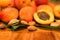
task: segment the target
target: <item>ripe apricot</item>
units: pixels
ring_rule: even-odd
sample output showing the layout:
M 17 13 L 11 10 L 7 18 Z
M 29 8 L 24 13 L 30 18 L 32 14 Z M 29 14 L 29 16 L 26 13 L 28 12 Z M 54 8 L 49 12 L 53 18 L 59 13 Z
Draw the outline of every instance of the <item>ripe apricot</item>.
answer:
M 0 0 L 0 7 L 12 6 L 14 6 L 14 0 Z
M 54 17 L 52 8 L 50 6 L 46 5 L 41 5 L 37 7 L 37 11 L 38 12 L 34 13 L 34 18 L 37 23 L 42 24 L 49 24 L 54 21 Z
M 15 0 L 15 4 L 17 8 L 20 8 L 18 9 L 28 6 L 32 6 L 30 7 L 36 8 L 36 6 L 34 0 Z
M 9 22 L 9 21 L 18 17 L 18 10 L 14 8 L 8 7 L 2 10 L 1 19 L 3 22 Z
M 53 22 L 54 20 L 54 16 L 52 12 L 47 12 L 49 11 L 42 9 L 44 10 L 40 10 L 36 13 L 34 13 L 34 18 L 37 23 L 42 24 L 49 24 Z
M 41 5 L 48 4 L 49 0 L 35 0 L 35 2 L 37 6 Z
M 54 9 L 55 5 L 54 3 L 48 3 L 49 6 L 53 9 Z
M 2 13 L 0 9 L 0 20 L 1 18 L 1 13 Z
M 37 7 L 37 11 L 41 10 L 42 9 L 43 9 L 49 12 L 51 11 L 52 12 L 53 11 L 51 6 L 47 5 L 41 5 Z
M 28 22 L 29 22 L 33 20 L 33 15 L 35 11 L 33 7 L 31 7 L 27 6 L 27 7 L 22 8 L 19 13 L 20 20 L 21 19 L 22 19 Z
M 54 13 L 55 17 L 60 18 L 60 5 L 56 5 L 54 8 Z

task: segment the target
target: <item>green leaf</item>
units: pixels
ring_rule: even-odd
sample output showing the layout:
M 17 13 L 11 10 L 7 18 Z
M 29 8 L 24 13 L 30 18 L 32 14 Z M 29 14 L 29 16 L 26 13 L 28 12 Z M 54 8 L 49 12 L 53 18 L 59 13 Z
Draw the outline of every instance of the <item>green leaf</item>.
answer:
M 58 26 L 53 26 L 47 25 L 35 24 L 36 27 L 42 28 L 50 30 L 59 30 L 60 32 L 60 25 Z
M 19 26 L 12 26 L 11 30 L 12 28 L 12 31 L 16 30 Z
M 12 26 L 11 29 L 13 31 L 24 28 L 28 27 L 30 25 L 19 24 L 18 25 Z

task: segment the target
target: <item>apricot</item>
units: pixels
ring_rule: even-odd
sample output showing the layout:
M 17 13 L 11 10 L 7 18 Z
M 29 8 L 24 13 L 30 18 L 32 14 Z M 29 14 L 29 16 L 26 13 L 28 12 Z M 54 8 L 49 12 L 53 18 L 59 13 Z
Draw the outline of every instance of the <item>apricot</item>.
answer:
M 44 4 L 48 4 L 49 0 L 35 0 L 36 5 L 38 6 Z
M 42 9 L 47 10 L 45 11 L 52 12 L 53 11 L 51 6 L 47 5 L 41 5 L 37 7 L 37 11 L 41 10 Z
M 36 8 L 36 6 L 34 0 L 15 0 L 15 3 L 16 7 L 20 9 L 27 6 L 32 6 L 30 7 Z
M 18 18 L 18 10 L 14 8 L 10 7 L 8 7 L 2 10 L 1 19 L 3 22 L 8 22 L 13 19 Z
M 60 18 L 60 5 L 56 5 L 54 8 L 54 13 L 55 17 Z
M 14 5 L 14 0 L 0 0 L 0 7 L 12 6 Z
M 49 6 L 53 9 L 54 9 L 55 5 L 54 3 L 48 3 Z
M 53 22 L 54 21 L 54 17 L 53 12 L 50 11 L 49 13 L 46 9 L 42 9 L 40 10 L 36 13 L 34 13 L 34 18 L 37 23 L 42 24 L 49 24 Z
M 31 7 L 27 6 L 27 7 L 22 8 L 19 13 L 19 15 L 20 19 L 24 20 L 28 22 L 32 21 L 33 19 L 33 15 L 35 11 L 33 7 Z
M 2 13 L 0 9 L 0 20 L 1 18 L 1 13 Z

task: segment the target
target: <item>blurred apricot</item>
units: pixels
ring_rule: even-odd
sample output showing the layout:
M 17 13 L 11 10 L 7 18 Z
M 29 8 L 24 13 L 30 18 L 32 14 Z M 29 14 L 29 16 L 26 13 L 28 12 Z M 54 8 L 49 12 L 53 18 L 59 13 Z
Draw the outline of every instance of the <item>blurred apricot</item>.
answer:
M 15 8 L 8 7 L 2 10 L 1 19 L 3 22 L 8 22 L 13 19 L 18 18 L 18 10 Z

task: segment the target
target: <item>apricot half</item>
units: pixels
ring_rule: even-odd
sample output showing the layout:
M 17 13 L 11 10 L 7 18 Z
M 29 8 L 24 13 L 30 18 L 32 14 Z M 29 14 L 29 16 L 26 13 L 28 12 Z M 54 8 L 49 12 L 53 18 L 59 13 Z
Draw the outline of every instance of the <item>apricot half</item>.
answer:
M 43 9 L 41 10 L 40 10 L 36 13 L 34 13 L 34 17 L 35 21 L 39 23 L 40 24 L 49 24 L 54 21 L 54 16 L 52 12 L 47 12 L 49 11 Z
M 56 5 L 54 8 L 54 13 L 55 17 L 60 18 L 60 5 Z

